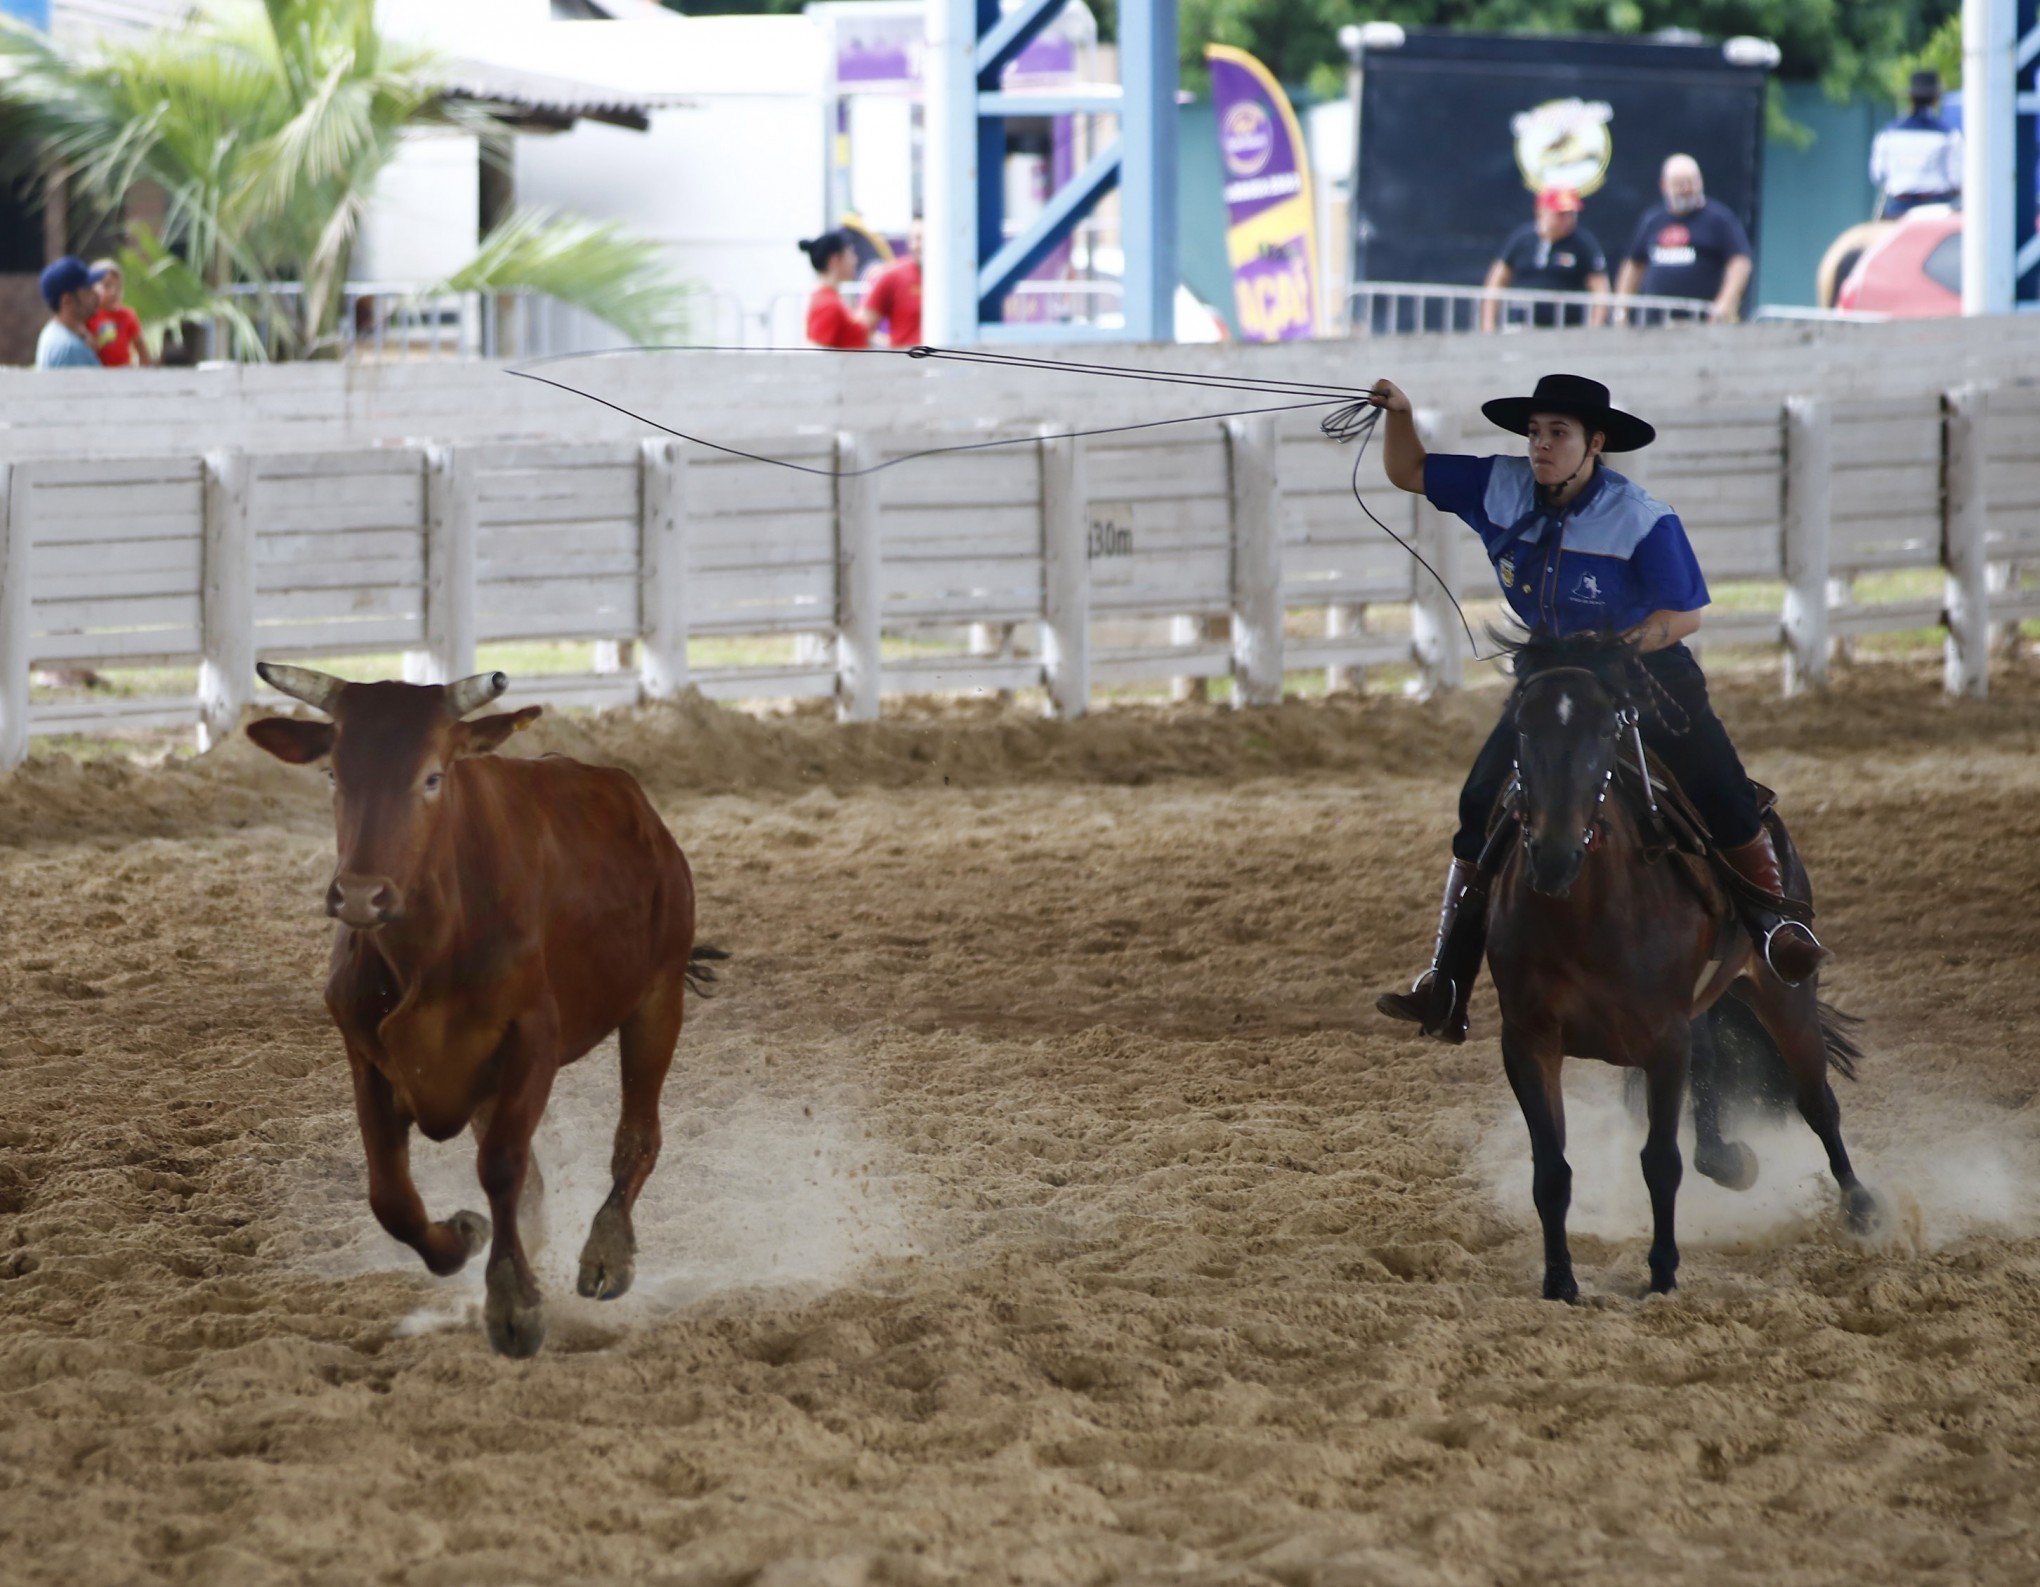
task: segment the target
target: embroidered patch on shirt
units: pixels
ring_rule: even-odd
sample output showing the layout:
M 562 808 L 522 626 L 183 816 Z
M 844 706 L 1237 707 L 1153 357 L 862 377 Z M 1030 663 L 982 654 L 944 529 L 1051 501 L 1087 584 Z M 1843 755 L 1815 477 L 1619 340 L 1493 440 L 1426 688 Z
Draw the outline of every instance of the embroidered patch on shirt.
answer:
M 1586 603 L 1600 604 L 1603 598 L 1597 577 L 1590 572 L 1581 575 L 1573 593 L 1573 599 Z
M 1505 556 L 1499 562 L 1498 569 L 1502 585 L 1506 588 L 1513 588 L 1515 579 L 1515 565 L 1513 558 Z

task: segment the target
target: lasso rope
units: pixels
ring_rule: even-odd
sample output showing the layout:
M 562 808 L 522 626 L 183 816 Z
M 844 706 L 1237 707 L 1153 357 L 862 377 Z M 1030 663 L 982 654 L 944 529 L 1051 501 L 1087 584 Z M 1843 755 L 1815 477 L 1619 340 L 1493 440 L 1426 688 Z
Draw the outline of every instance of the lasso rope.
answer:
M 978 349 L 952 349 L 925 345 L 901 349 L 767 348 L 688 344 L 551 355 L 505 372 L 596 403 L 658 431 L 729 456 L 822 477 L 854 479 L 916 460 L 1056 439 L 1075 439 L 1136 432 L 1175 425 L 1277 413 L 1326 410 L 1318 423 L 1321 434 L 1337 444 L 1358 443 L 1350 479 L 1354 499 L 1368 518 L 1429 573 L 1459 616 L 1473 659 L 1484 660 L 1467 616 L 1452 589 L 1420 551 L 1379 518 L 1365 500 L 1360 487 L 1361 466 L 1382 414 L 1367 389 L 1306 382 L 1141 368 Z M 891 357 L 1030 370 L 1288 398 L 1266 405 L 1041 435 L 1015 436 L 924 448 L 855 469 L 823 467 L 749 451 L 672 427 L 595 393 L 536 371 L 567 361 L 629 357 L 662 352 Z

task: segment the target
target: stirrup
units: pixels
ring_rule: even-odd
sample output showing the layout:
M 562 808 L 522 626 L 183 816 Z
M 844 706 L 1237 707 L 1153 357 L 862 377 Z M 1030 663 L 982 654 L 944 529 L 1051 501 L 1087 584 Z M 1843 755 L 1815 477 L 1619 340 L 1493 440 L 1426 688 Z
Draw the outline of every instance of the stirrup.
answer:
M 1816 962 L 1815 971 L 1832 958 L 1831 951 L 1827 950 L 1807 923 L 1789 919 L 1780 921 L 1765 932 L 1762 947 L 1764 961 L 1781 982 L 1790 987 L 1798 987 L 1806 977 L 1795 980 L 1785 975 L 1773 958 L 1772 945 L 1780 932 L 1791 930 L 1800 931 L 1819 957 Z

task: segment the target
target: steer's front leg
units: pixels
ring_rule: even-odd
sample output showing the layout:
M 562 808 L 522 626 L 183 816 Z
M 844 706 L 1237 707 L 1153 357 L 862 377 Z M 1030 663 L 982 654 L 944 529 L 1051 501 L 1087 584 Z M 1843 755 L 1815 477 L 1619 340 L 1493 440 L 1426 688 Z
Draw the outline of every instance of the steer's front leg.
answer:
M 400 1109 L 388 1081 L 370 1059 L 350 1041 L 348 1049 L 357 1113 L 367 1161 L 370 1206 L 388 1234 L 417 1251 L 430 1271 L 442 1277 L 457 1272 L 490 1237 L 490 1222 L 475 1212 L 462 1210 L 443 1222 L 430 1220 L 410 1173 L 408 1152 L 411 1121 Z
M 500 1050 L 500 1085 L 481 1136 L 477 1173 L 490 1202 L 495 1231 L 486 1272 L 485 1320 L 491 1347 L 501 1354 L 526 1359 L 540 1350 L 545 1334 L 542 1299 L 519 1234 L 519 1205 L 531 1159 L 531 1142 L 557 1071 L 557 1044 L 549 1021 L 520 1019 L 509 1027 Z

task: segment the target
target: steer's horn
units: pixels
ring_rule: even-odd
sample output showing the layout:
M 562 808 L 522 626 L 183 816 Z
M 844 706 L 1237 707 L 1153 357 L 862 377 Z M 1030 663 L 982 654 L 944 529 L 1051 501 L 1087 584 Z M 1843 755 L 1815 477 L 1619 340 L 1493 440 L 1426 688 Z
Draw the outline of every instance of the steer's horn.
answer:
M 278 691 L 330 714 L 334 711 L 340 695 L 347 685 L 344 680 L 309 669 L 290 665 L 258 662 L 255 669 L 263 679 Z
M 498 671 L 468 677 L 446 685 L 446 698 L 448 710 L 456 718 L 462 717 L 497 698 L 506 690 L 509 682 L 505 673 Z

